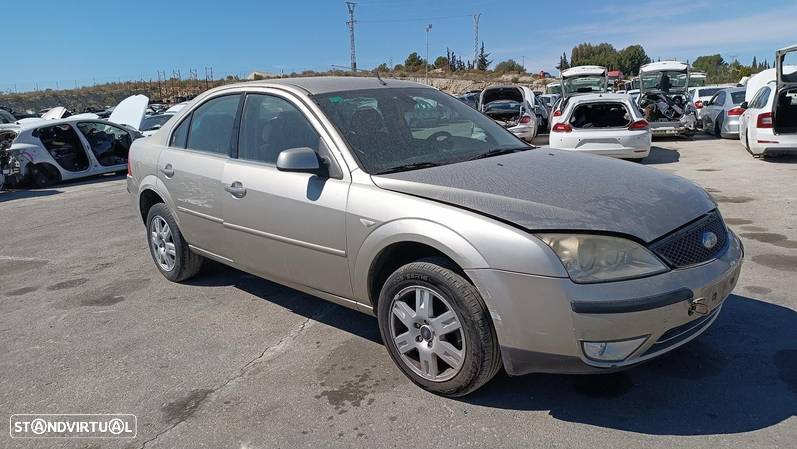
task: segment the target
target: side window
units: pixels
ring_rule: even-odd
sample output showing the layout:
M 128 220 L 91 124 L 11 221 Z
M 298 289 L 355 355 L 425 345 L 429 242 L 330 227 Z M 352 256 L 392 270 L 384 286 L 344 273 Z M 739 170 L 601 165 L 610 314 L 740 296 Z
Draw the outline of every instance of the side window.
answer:
M 757 97 L 755 108 L 764 108 L 768 102 L 769 97 L 771 93 L 771 89 L 766 86 L 761 89 L 757 95 L 758 99 Z
M 712 104 L 720 106 L 723 106 L 725 103 L 725 99 L 726 95 L 724 91 L 717 93 L 712 103 Z
M 247 94 L 243 110 L 238 149 L 238 155 L 239 159 L 275 164 L 278 156 L 281 151 L 292 148 L 305 147 L 318 151 L 320 138 L 303 113 L 287 100 L 274 96 L 262 94 Z
M 241 95 L 229 95 L 212 99 L 203 104 L 193 111 L 187 142 L 187 148 L 212 153 L 225 155 L 229 153 L 234 123 Z
M 63 124 L 44 127 L 38 129 L 35 136 L 39 138 L 45 148 L 50 154 L 58 165 L 66 170 L 75 172 L 89 169 L 89 160 L 78 135 L 74 129 L 69 124 Z
M 126 164 L 130 147 L 132 140 L 128 132 L 120 128 L 105 123 L 93 122 L 83 122 L 76 125 L 89 143 L 90 148 L 98 162 L 103 166 L 109 166 Z
M 169 144 L 169 146 L 181 148 L 185 148 L 187 140 L 188 132 L 191 120 L 191 115 L 189 114 L 177 127 L 173 132 Z

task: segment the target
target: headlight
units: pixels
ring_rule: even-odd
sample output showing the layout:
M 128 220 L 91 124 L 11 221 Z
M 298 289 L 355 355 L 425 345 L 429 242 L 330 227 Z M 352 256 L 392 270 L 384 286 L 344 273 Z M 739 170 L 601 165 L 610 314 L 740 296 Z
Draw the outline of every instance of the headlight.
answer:
M 560 259 L 572 280 L 581 283 L 590 283 L 640 277 L 667 271 L 666 267 L 660 260 L 644 247 L 630 240 L 616 237 L 598 235 L 576 234 L 541 234 L 537 236 L 551 247 Z

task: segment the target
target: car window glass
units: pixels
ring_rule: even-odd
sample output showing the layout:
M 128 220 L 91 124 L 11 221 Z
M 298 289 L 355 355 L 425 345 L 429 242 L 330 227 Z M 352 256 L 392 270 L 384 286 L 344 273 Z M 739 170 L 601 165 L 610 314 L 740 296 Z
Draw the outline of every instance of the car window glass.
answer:
M 188 135 L 187 148 L 195 150 L 218 154 L 229 154 L 234 122 L 237 112 L 240 95 L 229 95 L 212 99 L 206 102 L 193 111 Z
M 744 101 L 745 95 L 745 91 L 737 91 L 731 93 L 731 99 L 733 104 L 736 105 L 740 104 Z
M 88 142 L 91 150 L 98 162 L 103 166 L 123 165 L 127 163 L 127 159 L 132 139 L 128 132 L 118 127 L 106 123 L 96 122 L 84 122 L 76 125 Z
M 303 113 L 287 100 L 275 96 L 260 94 L 248 94 L 243 109 L 241 127 L 239 136 L 238 157 L 242 159 L 275 164 L 280 152 L 293 148 L 306 147 L 318 151 L 320 138 Z
M 714 100 L 712 102 L 713 105 L 717 105 L 721 106 L 724 105 L 725 101 L 726 94 L 724 91 L 720 91 L 722 92 L 717 93 Z
M 175 116 L 172 114 L 156 114 L 144 118 L 139 129 L 141 131 L 151 131 L 159 129 L 171 118 Z
M 89 160 L 78 135 L 74 129 L 69 124 L 53 125 L 37 129 L 37 136 L 58 165 L 68 171 L 83 171 L 89 169 Z
M 442 164 L 453 163 L 471 158 L 490 150 L 528 148 L 525 144 L 511 134 L 494 121 L 452 97 L 433 89 L 421 88 L 394 88 L 335 92 L 312 97 L 338 129 L 346 140 L 364 170 L 373 174 L 396 170 L 412 164 Z
M 190 126 L 191 116 L 189 115 L 180 123 L 173 133 L 171 139 L 169 145 L 173 147 L 185 148 L 187 139 L 189 126 Z

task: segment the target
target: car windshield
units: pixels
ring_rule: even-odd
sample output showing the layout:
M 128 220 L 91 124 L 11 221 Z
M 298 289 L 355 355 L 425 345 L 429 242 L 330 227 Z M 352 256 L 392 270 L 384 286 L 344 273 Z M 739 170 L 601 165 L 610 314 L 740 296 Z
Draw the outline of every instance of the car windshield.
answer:
M 427 88 L 388 88 L 337 92 L 314 96 L 314 100 L 334 124 L 348 143 L 360 165 L 367 173 L 374 174 L 407 170 L 464 161 L 489 153 L 498 154 L 504 150 L 525 149 L 531 148 L 492 120 L 456 99 L 436 90 Z
M 160 114 L 147 117 L 143 119 L 140 127 L 140 131 L 149 131 L 153 130 L 158 129 L 164 124 L 172 117 L 175 115 L 171 114 Z
M 705 89 L 700 89 L 699 88 L 697 97 L 710 97 L 717 93 L 722 88 L 707 88 Z
M 641 78 L 642 87 L 646 90 L 660 90 L 665 93 L 674 90 L 683 91 L 687 84 L 687 75 L 685 72 L 673 71 L 661 71 L 659 72 L 642 73 Z
M 600 76 L 585 76 L 581 77 L 573 77 L 567 78 L 562 81 L 562 89 L 565 94 L 603 92 L 606 81 L 606 77 Z

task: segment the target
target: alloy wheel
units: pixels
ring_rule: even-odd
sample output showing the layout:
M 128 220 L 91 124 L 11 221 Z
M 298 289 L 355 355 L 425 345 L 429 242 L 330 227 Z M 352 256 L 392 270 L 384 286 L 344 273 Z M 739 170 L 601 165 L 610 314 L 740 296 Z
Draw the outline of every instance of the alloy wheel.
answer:
M 175 246 L 171 230 L 168 224 L 164 218 L 160 216 L 154 216 L 150 226 L 150 239 L 153 255 L 156 262 L 163 271 L 172 271 L 176 263 L 176 255 Z
M 417 374 L 425 379 L 436 382 L 443 382 L 451 379 L 459 373 L 463 365 L 465 357 L 465 341 L 461 322 L 448 301 L 439 293 L 425 286 L 414 285 L 403 289 L 394 296 L 390 310 L 390 335 L 403 363 Z

